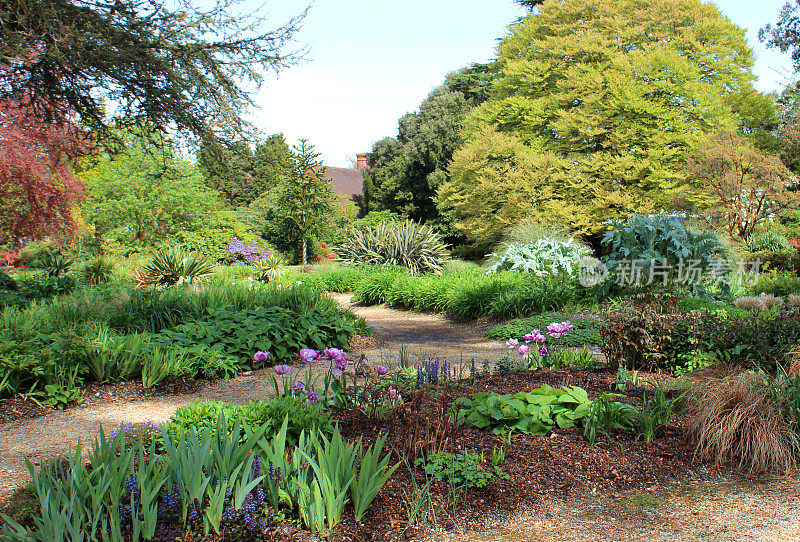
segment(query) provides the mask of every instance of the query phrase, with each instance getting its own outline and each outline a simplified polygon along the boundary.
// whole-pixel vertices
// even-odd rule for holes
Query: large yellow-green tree
[[[565,222],[578,232],[593,232],[602,221],[665,208],[684,173],[680,165],[706,134],[723,129],[734,130],[742,126],[742,104],[760,97],[752,88],[752,52],[744,40],[744,31],[731,23],[716,6],[692,0],[547,0],[534,12],[511,26],[499,49],[500,74],[493,87],[491,98],[468,115],[464,129],[465,145],[455,153],[449,168],[450,178],[439,190],[437,203],[457,220],[457,226],[477,245],[487,246],[498,241],[512,224],[531,215],[545,221]]]

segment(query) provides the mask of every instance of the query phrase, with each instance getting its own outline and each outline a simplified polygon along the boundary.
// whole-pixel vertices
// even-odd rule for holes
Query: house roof
[[[324,177],[330,179],[333,190],[341,199],[351,199],[353,195],[363,196],[363,179],[361,173],[358,169],[350,169],[334,167],[327,167]]]

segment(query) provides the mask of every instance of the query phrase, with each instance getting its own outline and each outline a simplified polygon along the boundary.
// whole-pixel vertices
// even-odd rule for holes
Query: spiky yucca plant
[[[259,281],[263,283],[268,283],[274,280],[284,274],[288,271],[286,267],[285,262],[281,256],[273,253],[265,259],[260,261],[256,266],[257,267],[256,276]]]
[[[441,273],[443,265],[450,255],[447,248],[430,226],[408,220],[400,223],[379,223],[371,228],[353,228],[348,233],[346,242],[335,250],[339,260],[349,264],[395,265],[407,268],[411,274],[428,273]]]
[[[48,277],[57,277],[67,273],[73,267],[73,261],[68,257],[60,253],[48,253],[43,260],[45,272]]]
[[[197,252],[192,253],[180,247],[165,247],[156,251],[151,261],[145,265],[139,275],[142,282],[149,285],[154,285],[158,287],[167,287],[184,283],[192,283],[204,280],[213,273],[213,266],[206,260],[204,256]]]

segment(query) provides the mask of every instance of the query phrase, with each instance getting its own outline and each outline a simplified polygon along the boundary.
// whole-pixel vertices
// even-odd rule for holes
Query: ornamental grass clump
[[[796,454],[800,449],[800,445],[793,421],[787,414],[785,402],[775,390],[776,381],[764,373],[757,371],[742,371],[731,367],[712,370],[696,377],[695,384],[688,397],[689,430],[697,443],[696,452],[720,462],[730,460],[749,473],[789,474],[796,466]]]

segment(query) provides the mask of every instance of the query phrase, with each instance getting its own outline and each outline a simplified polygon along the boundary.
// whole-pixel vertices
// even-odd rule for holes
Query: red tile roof
[[[327,167],[324,177],[330,179],[334,193],[338,195],[341,199],[350,199],[354,196],[363,196],[363,179],[361,173],[358,169],[350,169],[334,167]]]

